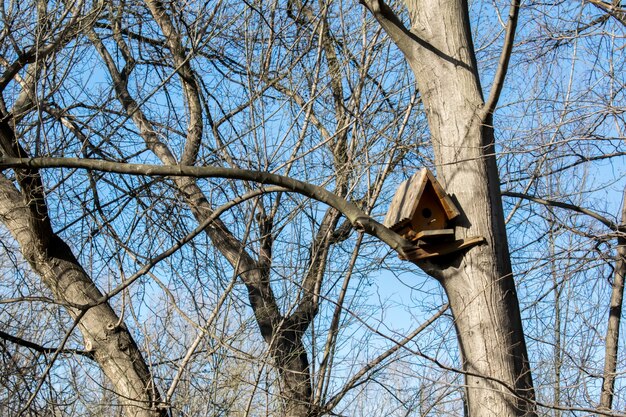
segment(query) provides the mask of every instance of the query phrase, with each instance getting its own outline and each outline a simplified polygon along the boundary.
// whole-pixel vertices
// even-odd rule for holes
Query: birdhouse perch
[[[475,245],[484,241],[482,237],[454,240],[454,230],[451,222],[461,214],[450,197],[429,170],[424,168],[400,185],[393,199],[384,222],[385,226],[400,234],[405,238],[417,244],[416,250],[412,252],[409,260],[419,260],[443,255],[458,251]]]

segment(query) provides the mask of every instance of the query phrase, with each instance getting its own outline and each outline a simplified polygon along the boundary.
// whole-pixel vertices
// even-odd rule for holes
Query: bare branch
[[[617,20],[622,24],[626,26],[626,10],[622,1],[620,0],[614,0],[611,2],[600,0],[587,0],[587,1],[600,9],[604,11],[609,15],[613,17]]]
[[[510,6],[506,31],[505,37],[495,76],[491,87],[489,96],[484,106],[482,117],[484,120],[495,111],[503,86],[512,52],[516,31],[519,14],[520,4],[520,0],[512,0]]]
[[[193,165],[196,160],[202,137],[203,130],[202,115],[202,108],[200,97],[199,87],[194,73],[189,62],[191,55],[187,55],[182,43],[180,34],[174,27],[163,4],[157,0],[145,0],[155,20],[161,28],[166,39],[166,42],[173,56],[177,71],[180,76],[188,110],[188,116],[187,137],[183,153],[181,157],[181,163],[187,165]],[[213,7],[217,8],[218,4]]]
[[[414,245],[380,224],[367,215],[354,204],[320,187],[291,178],[267,172],[241,169],[205,166],[204,167],[177,165],[128,164],[92,159],[66,158],[2,158],[0,162],[0,169],[13,168],[31,169],[52,168],[77,168],[131,175],[206,178],[224,178],[244,180],[265,184],[277,185],[327,204],[338,210],[352,222],[353,226],[381,239],[393,249],[402,254],[406,249],[414,247]]]
[[[393,346],[378,356],[355,374],[339,393],[335,394],[324,406],[324,410],[332,410],[350,390],[363,383],[362,378],[369,372],[377,366],[411,341],[447,311],[449,307],[447,303],[439,309],[439,310],[412,332]]]
[[[372,14],[390,37],[406,57],[413,57],[413,36],[400,20],[393,10],[382,0],[361,0],[361,2]]]
[[[599,214],[591,210],[578,206],[553,200],[549,200],[520,193],[508,191],[502,191],[503,196],[519,198],[552,207],[557,207],[569,210],[589,216],[599,221],[613,231],[618,231],[622,233],[626,233],[626,227],[618,225],[614,222]]]
[[[46,354],[54,353],[58,352],[62,354],[77,354],[86,357],[90,359],[94,359],[93,352],[84,350],[74,349],[70,349],[59,347],[45,347],[33,342],[24,339],[16,336],[11,335],[5,332],[0,330],[0,338],[35,351]]]

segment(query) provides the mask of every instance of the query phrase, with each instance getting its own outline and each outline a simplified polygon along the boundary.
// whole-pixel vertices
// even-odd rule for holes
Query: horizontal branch
[[[501,185],[508,183],[514,183],[544,177],[562,172],[585,163],[626,156],[626,152],[622,151],[623,152],[604,153],[600,155],[590,156],[585,156],[577,154],[571,155],[580,158],[570,163],[548,171],[538,174],[532,173],[529,175],[513,178],[501,183]],[[617,137],[616,140],[624,140],[624,138]]]
[[[623,233],[626,233],[626,227],[619,225],[596,212],[571,204],[553,200],[549,200],[521,193],[506,191],[502,191],[502,196],[518,198],[527,200],[547,206],[565,209],[589,216],[599,221],[610,229],[616,231]]]
[[[263,171],[210,166],[133,164],[94,159],[68,158],[0,158],[0,170],[9,168],[14,169],[32,169],[63,168],[82,169],[138,176],[188,177],[199,178],[220,178],[255,182],[261,184],[269,184],[283,187],[292,192],[298,193],[331,206],[341,212],[351,223],[354,227],[380,239],[401,255],[416,246],[373,219],[354,204],[321,187],[285,176]]]
[[[7,333],[3,331],[0,331],[0,339],[8,341],[20,346],[36,351],[40,353],[48,354],[57,352],[67,354],[77,354],[88,358],[93,359],[93,352],[83,350],[52,347],[46,347],[38,344]]]

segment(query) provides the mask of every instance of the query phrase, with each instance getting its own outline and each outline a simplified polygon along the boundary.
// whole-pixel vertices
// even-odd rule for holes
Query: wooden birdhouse
[[[426,236],[443,236],[439,234],[432,234],[433,231],[445,231],[443,235],[448,234],[447,229],[453,236],[453,230],[448,228],[452,220],[459,216],[459,211],[455,205],[430,171],[425,168],[413,175],[409,180],[402,183],[395,194],[383,224],[410,240],[416,240]]]
[[[453,220],[459,216],[460,212],[452,200],[429,170],[424,168],[400,185],[392,201],[383,224],[398,233],[406,239],[416,243],[416,248],[410,260],[419,260],[439,256],[457,251],[485,241],[482,237],[454,240]]]

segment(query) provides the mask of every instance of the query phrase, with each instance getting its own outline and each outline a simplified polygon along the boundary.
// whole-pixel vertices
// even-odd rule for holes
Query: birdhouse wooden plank
[[[485,243],[485,239],[482,237],[470,237],[472,238],[461,239],[450,242],[436,244],[422,245],[415,246],[415,248],[405,253],[405,257],[401,257],[401,259],[411,261],[421,261],[436,258],[450,254],[476,246]]]
[[[400,185],[393,199],[384,222],[384,225],[400,234],[405,238],[415,243],[415,247],[405,252],[403,259],[415,262],[437,258],[463,250],[467,249],[485,242],[484,237],[471,237],[455,240],[455,233],[452,227],[452,220],[459,216],[460,212],[450,197],[429,170],[425,168]]]
[[[439,229],[437,230],[425,230],[418,232],[415,236],[414,240],[426,242],[447,240],[454,239],[454,229]]]
[[[458,209],[430,171],[424,168],[400,185],[393,199],[383,224],[409,239],[417,239],[426,236],[425,231],[441,231],[446,229],[452,220],[460,215]],[[450,236],[450,231],[429,234],[430,239],[440,236]]]

